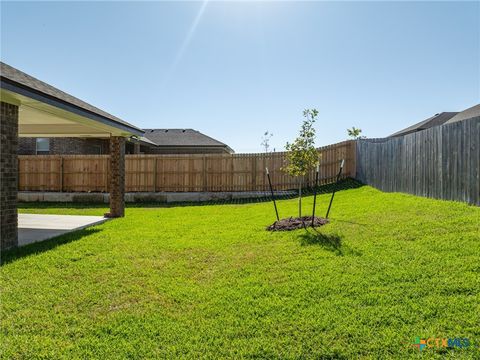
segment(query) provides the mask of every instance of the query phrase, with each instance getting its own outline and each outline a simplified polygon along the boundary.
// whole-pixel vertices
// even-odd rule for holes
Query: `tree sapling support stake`
[[[312,227],[314,227],[315,212],[316,206],[317,189],[318,185],[319,173],[319,164],[317,164],[316,171],[315,181],[314,190],[314,199],[313,203],[312,220]]]
[[[344,160],[343,158],[340,167],[340,169],[337,176],[336,181],[331,198],[326,215],[327,220],[331,207],[334,197],[336,189],[338,185],[343,168],[344,164]]]
[[[272,185],[268,168],[264,168],[266,169],[266,173],[268,180],[270,189],[273,202],[276,214],[277,221],[279,221],[279,216],[277,208],[276,203],[274,196],[274,193]]]

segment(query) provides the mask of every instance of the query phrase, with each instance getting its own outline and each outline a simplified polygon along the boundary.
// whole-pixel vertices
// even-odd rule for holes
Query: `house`
[[[446,112],[438,113],[431,117],[416,124],[412,125],[389,136],[390,137],[396,137],[403,136],[409,134],[427,129],[433,127],[448,124],[476,117],[480,117],[480,104],[478,104],[459,112]]]
[[[102,139],[109,147],[109,178],[110,208],[109,217],[124,217],[125,173],[125,141],[130,138],[143,136],[144,131],[127,122],[89,104],[0,61],[0,151],[1,155],[0,188],[1,205],[0,210],[0,247],[2,251],[6,249],[18,246],[18,216],[17,205],[18,183],[18,149],[19,137],[38,138],[89,138]],[[47,148],[45,142],[38,141],[38,149],[43,152]]]
[[[456,115],[446,122],[446,124],[448,124],[468,119],[476,117],[480,117],[480,104],[476,104],[478,105],[473,106],[458,113]]]
[[[458,114],[457,112],[441,112],[443,113],[438,113],[427,119],[415,124],[410,126],[391,135],[388,137],[397,137],[402,136],[416,132],[420,131],[436,126],[442,125],[444,124]]]
[[[213,153],[220,154],[230,154],[234,152],[229,146],[198,131],[193,129],[142,129],[146,133],[142,136],[127,139],[126,148],[126,154],[209,154]],[[109,154],[109,149],[108,140],[99,138],[77,138],[73,137],[63,138],[58,137],[48,138],[32,138],[19,138],[19,155],[32,155],[36,154],[41,155],[68,154],[73,155],[88,154]]]
[[[216,153],[223,154],[231,154],[235,151],[227,145],[194,129],[143,129],[145,132],[144,136],[139,140],[144,142],[145,138],[156,146],[140,145],[140,151],[151,154],[191,154],[195,153],[200,154]]]

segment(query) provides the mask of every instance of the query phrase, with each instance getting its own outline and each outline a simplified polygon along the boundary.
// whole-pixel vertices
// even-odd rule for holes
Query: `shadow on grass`
[[[315,245],[320,246],[326,250],[330,251],[338,256],[351,255],[359,256],[362,254],[359,252],[351,249],[343,244],[341,236],[334,234],[324,234],[319,232],[315,230],[316,231],[306,231],[300,235],[300,244],[303,246],[310,246]]]
[[[40,254],[46,251],[52,250],[58,246],[64,245],[78,240],[101,231],[100,229],[93,229],[87,228],[62,235],[46,240],[39,242],[8,250],[1,252],[1,264],[2,266],[28,256]]]

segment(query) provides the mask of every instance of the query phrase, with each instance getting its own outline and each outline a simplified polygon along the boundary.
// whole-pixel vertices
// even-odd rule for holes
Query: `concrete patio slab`
[[[101,216],[86,216],[64,215],[25,214],[18,214],[18,245],[22,246],[36,242],[43,241],[70,232],[105,222],[108,219]]]

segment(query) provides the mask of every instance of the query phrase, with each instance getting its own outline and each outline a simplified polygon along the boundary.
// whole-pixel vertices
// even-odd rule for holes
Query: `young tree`
[[[273,135],[272,133],[271,133],[267,130],[264,134],[262,138],[261,146],[264,148],[266,154],[267,152],[268,154],[270,147],[270,140]]]
[[[287,157],[287,163],[283,170],[292,176],[298,177],[299,181],[299,217],[301,217],[302,193],[303,177],[319,163],[319,155],[315,147],[316,132],[314,126],[314,124],[318,115],[318,110],[314,109],[307,109],[302,113],[305,119],[302,125],[298,136],[293,143],[286,143]]]
[[[347,134],[354,139],[364,138],[361,136],[362,130],[359,128],[352,127],[351,129],[347,129]]]

